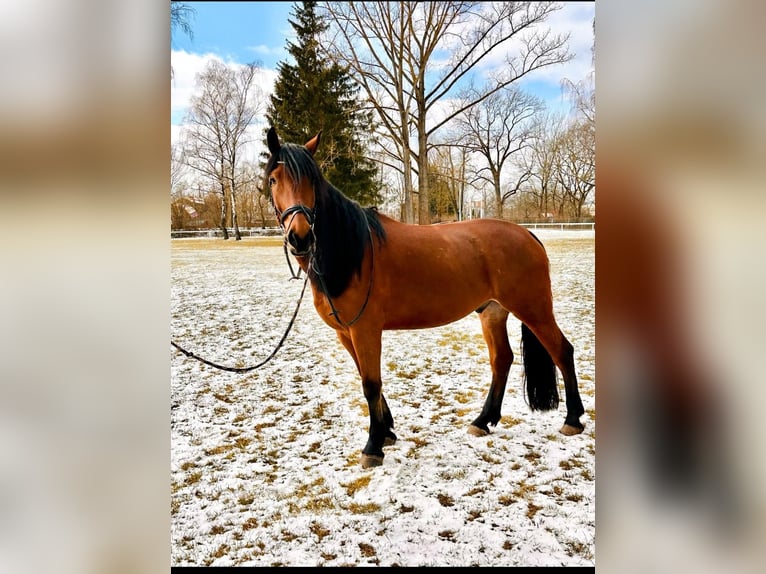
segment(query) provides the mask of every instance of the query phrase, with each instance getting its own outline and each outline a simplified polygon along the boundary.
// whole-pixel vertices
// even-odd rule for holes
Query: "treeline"
[[[489,216],[528,221],[586,220],[595,216],[595,91],[592,74],[577,82],[566,80],[562,86],[571,103],[571,114],[552,113],[540,99],[522,90],[519,81],[534,71],[570,60],[566,35],[554,35],[544,23],[560,6],[547,3],[456,3],[304,2],[295,4],[290,22],[297,35],[287,48],[294,61],[280,63],[273,93],[267,99],[260,88],[264,81],[259,65],[228,66],[214,59],[199,77],[178,145],[172,151],[172,228],[221,227],[228,238],[227,228],[252,227],[273,225],[273,214],[261,179],[265,156],[254,156],[252,149],[265,149],[265,130],[273,124],[284,141],[303,143],[321,130],[324,137],[317,158],[326,177],[351,198],[380,209],[404,221],[422,223]],[[515,46],[489,76],[479,74],[488,59],[511,42]]]

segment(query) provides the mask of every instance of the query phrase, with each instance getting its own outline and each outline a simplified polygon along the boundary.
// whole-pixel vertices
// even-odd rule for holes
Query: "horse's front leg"
[[[381,466],[384,456],[383,447],[394,444],[397,438],[392,430],[394,425],[392,415],[382,392],[381,369],[381,330],[362,329],[354,329],[346,340],[341,336],[341,341],[356,359],[357,364],[362,382],[363,392],[367,401],[370,420],[368,441],[362,451],[361,464],[363,468]]]

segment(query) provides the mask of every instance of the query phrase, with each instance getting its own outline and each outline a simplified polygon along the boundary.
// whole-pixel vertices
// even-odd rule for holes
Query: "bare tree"
[[[196,12],[195,8],[184,2],[171,1],[170,9],[171,35],[171,43],[173,43],[175,31],[179,29],[193,40],[194,35],[191,21]],[[171,64],[171,79],[174,79],[174,69]]]
[[[430,138],[449,121],[494,92],[510,85],[529,73],[543,67],[567,61],[571,58],[566,47],[568,36],[556,35],[541,26],[550,14],[561,7],[552,3],[526,2],[329,2],[323,3],[332,25],[329,40],[324,49],[336,60],[349,66],[377,111],[387,135],[399,152],[405,178],[405,209],[408,221],[415,220],[412,211],[412,159],[417,166],[418,184],[418,219],[421,224],[430,222],[427,158]],[[480,66],[501,51],[507,52],[504,61],[487,80],[488,87],[479,98],[462,101],[437,119],[434,113],[439,105],[458,90]],[[414,133],[417,145],[412,146],[409,139]]]
[[[171,145],[170,178],[171,188],[171,196],[175,197],[181,190],[185,166],[183,156],[183,150],[179,144],[177,143]]]
[[[431,169],[443,180],[450,204],[454,210],[458,221],[465,219],[465,210],[466,192],[468,184],[467,176],[468,170],[468,157],[469,151],[465,146],[448,144],[436,145],[432,151]]]
[[[586,119],[571,123],[569,128],[559,137],[556,156],[556,176],[563,192],[563,199],[572,207],[572,215],[578,219],[583,216],[583,208],[595,187],[595,129]]]
[[[474,106],[466,110],[456,118],[456,125],[461,134],[462,142],[470,151],[479,155],[482,159],[482,165],[476,171],[476,180],[487,182],[493,191],[496,217],[503,218],[503,205],[509,197],[517,193],[532,176],[531,166],[517,162],[516,166],[523,166],[508,184],[507,167],[511,164],[509,160],[529,147],[533,138],[532,119],[544,109],[542,101],[512,85],[512,87],[491,93]]]
[[[536,207],[535,218],[545,218],[556,212],[560,211],[563,200],[560,191],[560,183],[557,177],[558,153],[557,147],[560,143],[562,134],[565,129],[564,118],[558,113],[546,113],[537,117],[534,126],[534,136],[528,149],[518,156],[518,166],[521,171],[527,171],[532,175],[526,187],[526,194],[532,198],[532,202]]]
[[[259,87],[253,83],[259,69],[254,63],[235,68],[230,67],[214,58],[197,77],[198,92],[192,97],[190,109],[184,128],[184,150],[187,164],[216,185],[221,198],[220,226],[225,240],[229,237],[226,224],[227,206],[229,207],[236,240],[241,239],[237,218],[237,192],[249,176],[247,171],[241,169],[243,148],[251,140],[247,130],[256,116],[264,110],[264,99]]]

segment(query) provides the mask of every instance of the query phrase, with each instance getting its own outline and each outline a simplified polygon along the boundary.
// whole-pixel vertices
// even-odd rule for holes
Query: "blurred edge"
[[[601,2],[596,12],[597,128],[597,407],[599,426],[597,445],[597,568],[610,572],[757,571],[764,562],[764,455],[760,422],[762,377],[758,365],[765,349],[763,332],[766,261],[763,254],[766,207],[766,78],[762,63],[766,46],[760,25],[766,15],[762,2],[707,0],[700,2],[653,3]]]
[[[150,0],[117,3],[86,0],[51,3],[35,1],[5,5],[0,23],[4,45],[4,88],[0,95],[0,284],[1,332],[0,572],[146,572],[166,569],[169,561],[168,304],[169,14],[167,4]],[[603,571],[752,571],[764,560],[764,449],[759,438],[761,375],[757,366],[764,349],[764,245],[766,122],[762,2],[711,0],[644,5],[623,0],[597,4],[597,351],[599,435],[597,445],[597,562]]]
[[[0,18],[3,88],[0,92],[0,445],[0,571],[12,573],[166,572],[169,564],[169,243],[168,239],[170,28],[168,3],[148,0],[126,2],[86,0],[53,1],[4,2]]]

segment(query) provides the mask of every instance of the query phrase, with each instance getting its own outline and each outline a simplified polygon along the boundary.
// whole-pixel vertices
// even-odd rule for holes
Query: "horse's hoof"
[[[490,434],[489,431],[478,427],[474,425],[470,425],[468,428],[468,433],[474,436],[481,437],[485,436],[489,434]]]
[[[395,436],[391,437],[392,436],[386,436],[384,440],[384,444],[383,445],[384,447],[389,446],[391,446],[395,444],[397,440]]]
[[[584,429],[584,425],[581,425],[578,427],[565,423],[561,428],[559,432],[564,435],[571,436],[582,433]]]
[[[362,452],[361,461],[361,468],[370,468],[380,466],[383,464],[383,457],[375,455],[369,455]]]

